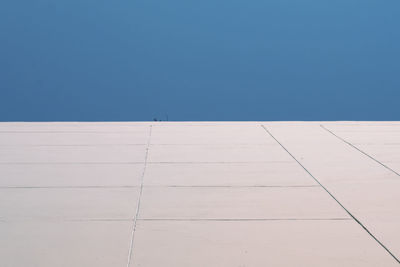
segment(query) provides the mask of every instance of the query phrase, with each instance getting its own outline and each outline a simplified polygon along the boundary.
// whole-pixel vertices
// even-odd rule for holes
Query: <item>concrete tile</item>
[[[207,266],[212,267],[251,266],[255,267],[274,266],[300,267],[319,266],[346,266],[350,267],[357,266],[398,266],[397,262],[366,233],[358,224],[351,220],[344,221],[269,221],[245,222],[235,221],[231,222],[211,221],[192,222],[139,221],[136,230],[132,266],[139,267],[153,267],[157,266],[176,267],[184,266],[199,267]]]
[[[25,146],[21,147],[3,147],[0,151],[0,163],[78,163],[115,163],[138,162],[144,162],[146,145],[136,145],[134,146],[75,146],[71,147],[67,146],[62,147],[50,146],[36,146],[29,147]]]
[[[82,145],[86,146],[91,145],[96,145],[100,146],[107,145],[126,145],[139,144],[146,145],[149,137],[149,130],[146,129],[127,132],[92,132],[94,133],[86,132],[31,132],[27,133],[23,132],[19,132],[5,133],[0,131],[0,146],[7,145],[5,146],[10,146],[14,145],[19,146],[52,145],[59,146]]]
[[[400,187],[400,179],[389,181],[378,181],[366,183],[349,183],[344,186],[340,184],[331,184],[332,192],[341,197],[343,204],[347,204],[347,206],[352,208],[354,214],[362,221],[367,223],[368,219],[388,219],[400,221],[400,210],[398,207],[398,203],[400,203],[400,194],[398,194]]]
[[[384,132],[364,132],[357,134],[347,134],[347,132],[336,131],[332,131],[336,134],[354,145],[361,145],[359,144],[366,145],[400,145],[400,131],[399,133],[393,132],[395,133],[388,132],[390,133]]]
[[[205,145],[201,146],[197,145],[187,145],[183,146],[175,145],[154,145],[150,146],[148,162],[153,162],[271,162],[269,161],[280,162],[285,161],[287,162],[292,160],[282,148],[277,145]]]
[[[144,163],[137,164],[4,164],[0,166],[0,187],[53,187],[100,186],[140,186]]]
[[[16,189],[0,189],[0,219],[8,221],[39,220],[53,220],[57,221],[64,220],[108,219],[124,219],[128,220],[133,218],[136,210],[139,188],[63,188],[51,189],[43,188],[29,189],[20,188]]]
[[[357,145],[357,147],[380,162],[400,162],[400,145]]]
[[[238,186],[294,186],[315,185],[317,184],[296,162],[266,162],[264,163],[243,163],[221,164],[217,163],[201,164],[192,164],[188,163],[184,164],[147,164],[144,180],[145,186]]]
[[[390,168],[400,173],[400,168],[397,167],[400,162],[400,127],[391,126],[391,127],[378,126],[372,127],[368,127],[361,125],[344,126],[330,125],[327,128],[348,142],[354,145],[359,149],[366,153],[370,156],[383,163]]]
[[[359,134],[366,133],[370,134],[379,133],[384,133],[388,134],[393,133],[400,133],[400,124],[397,122],[393,122],[373,124],[367,123],[368,122],[354,123],[345,125],[337,123],[331,123],[323,122],[324,125],[328,128],[333,131],[339,131],[343,133],[345,132],[349,134]]]
[[[398,173],[400,173],[400,161],[395,161],[397,162],[392,161],[394,162],[385,162],[385,165],[390,167],[390,168]]]
[[[381,242],[383,242],[387,248],[389,248],[392,253],[398,258],[398,255],[400,255],[400,237],[399,224],[399,220],[394,220],[390,217],[386,218],[378,218],[368,219],[367,226]]]
[[[366,126],[362,124],[356,125],[344,126],[332,124],[330,125],[325,125],[325,127],[347,141],[355,145],[363,144],[364,145],[400,145],[400,127],[395,127],[394,125],[389,127],[385,126]]]
[[[330,185],[332,193],[341,198],[342,202],[346,207],[351,208],[352,213],[382,242],[396,255],[400,255],[400,233],[399,229],[400,215],[400,211],[398,203],[400,203],[400,197],[399,193],[400,189],[400,179],[389,181],[378,181],[367,183],[358,183],[348,184],[345,186]]]
[[[264,187],[242,188],[189,187],[181,188],[167,187],[169,188],[153,187],[145,187],[142,196],[139,218],[144,219],[280,219],[341,218],[348,218],[347,214],[321,187],[299,187],[295,188],[291,187],[285,188]]]
[[[37,267],[49,267],[94,266],[99,267],[122,266],[126,267],[130,242],[130,233],[132,229],[132,222],[20,222],[5,223],[0,222],[0,260],[1,266],[8,267],[18,267],[22,266]]]
[[[260,125],[218,125],[210,126],[212,125],[184,126],[172,125],[170,126],[157,126],[153,127],[152,136],[152,144],[173,144],[177,145],[192,144],[230,144],[228,145],[237,144],[270,144],[275,141],[267,135]]]
[[[0,132],[28,132],[32,133],[37,132],[102,132],[129,132],[144,131],[149,130],[149,126],[153,123],[145,122],[0,122]]]

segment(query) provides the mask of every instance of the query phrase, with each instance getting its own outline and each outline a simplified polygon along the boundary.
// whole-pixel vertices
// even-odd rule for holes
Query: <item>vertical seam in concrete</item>
[[[317,179],[299,162],[286,148],[286,147],[281,144],[268,130],[264,125],[260,125],[288,154],[306,171],[323,189],[341,206],[351,218],[361,226],[376,242],[392,256],[394,260],[400,263],[400,261],[389,249],[372,234],[356,217],[337,200],[334,196],[325,186],[321,184],[321,182]]]
[[[127,267],[129,267],[131,263],[132,259],[133,251],[134,239],[137,222],[137,220],[139,213],[144,183],[144,176],[146,171],[148,158],[149,151],[151,139],[152,131],[152,125],[150,125],[149,128],[149,135],[147,144],[146,148],[144,164],[143,171],[141,177],[141,181],[140,188],[137,205],[136,210],[134,217],[132,231],[131,235],[131,239],[128,256]]]
[[[320,127],[329,133],[334,136],[338,139],[342,141],[358,151],[376,162],[379,164],[392,172],[397,175],[400,176],[400,174],[386,165],[368,154],[357,147],[351,143],[347,141],[343,138],[339,136],[332,131],[327,128],[321,124]]]

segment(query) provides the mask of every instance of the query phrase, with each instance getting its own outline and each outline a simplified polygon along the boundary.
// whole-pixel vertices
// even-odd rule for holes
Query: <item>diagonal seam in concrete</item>
[[[350,217],[354,219],[354,221],[358,223],[375,241],[393,257],[393,259],[400,263],[400,261],[387,247],[370,232],[353,214],[347,209],[339,201],[325,186],[321,184],[321,182],[310,173],[307,168],[300,163],[295,156],[291,154],[286,147],[275,138],[267,128],[263,125],[260,126],[279,144],[296,162],[314,179],[331,197],[346,211],[346,212]]]
[[[400,176],[400,174],[386,165],[368,154],[343,138],[339,136],[332,131],[327,128],[323,125],[320,125],[320,127],[331,134],[337,138],[350,146],[366,156],[373,160],[379,164],[392,172],[397,175]]]

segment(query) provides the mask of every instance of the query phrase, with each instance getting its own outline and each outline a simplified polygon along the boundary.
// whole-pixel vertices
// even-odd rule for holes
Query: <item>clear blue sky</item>
[[[181,0],[1,0],[0,5],[0,121],[129,120],[151,120],[155,117],[164,120],[167,113],[170,120],[400,120],[400,0],[390,0]]]

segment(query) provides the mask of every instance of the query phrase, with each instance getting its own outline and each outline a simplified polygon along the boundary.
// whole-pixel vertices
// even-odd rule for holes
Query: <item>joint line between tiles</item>
[[[152,132],[152,125],[150,125],[149,128],[149,135],[146,150],[144,164],[143,171],[141,177],[140,191],[139,192],[138,201],[137,205],[134,219],[133,224],[131,236],[131,240],[128,254],[127,267],[129,267],[131,263],[133,254],[133,249],[135,232],[137,223],[137,219],[139,214],[140,206],[144,183],[144,177],[146,170],[150,145]]]
[[[146,185],[146,187],[155,188],[305,188],[320,187],[320,185]],[[89,186],[0,186],[0,190],[15,189],[121,189],[140,188],[140,186],[131,185],[111,186],[93,186],[87,185]]]
[[[343,138],[339,136],[332,131],[327,128],[323,125],[321,123],[320,127],[329,133],[334,136],[338,139],[347,144],[361,153],[368,157],[382,166],[395,174],[399,176],[400,176],[400,174],[386,165],[368,154]]]
[[[184,219],[174,218],[142,218],[137,220],[142,221],[167,221],[186,222],[199,221],[199,222],[203,221],[218,222],[226,222],[255,221],[308,221],[333,221],[331,220],[340,221],[345,221],[352,220],[352,218],[346,217],[348,218],[343,218],[337,217],[339,218],[257,218],[203,218],[205,219],[197,218],[188,218]]]
[[[344,207],[342,203],[337,199],[335,197],[324,185],[322,185],[320,181],[310,173],[306,167],[300,163],[300,162],[294,155],[290,153],[286,147],[275,138],[267,128],[263,125],[260,126],[279,144],[296,162],[314,179],[331,197],[346,211],[346,213],[357,223],[386,251],[393,259],[399,263],[400,263],[400,261],[383,243],[379,240],[361,223],[348,209]]]

